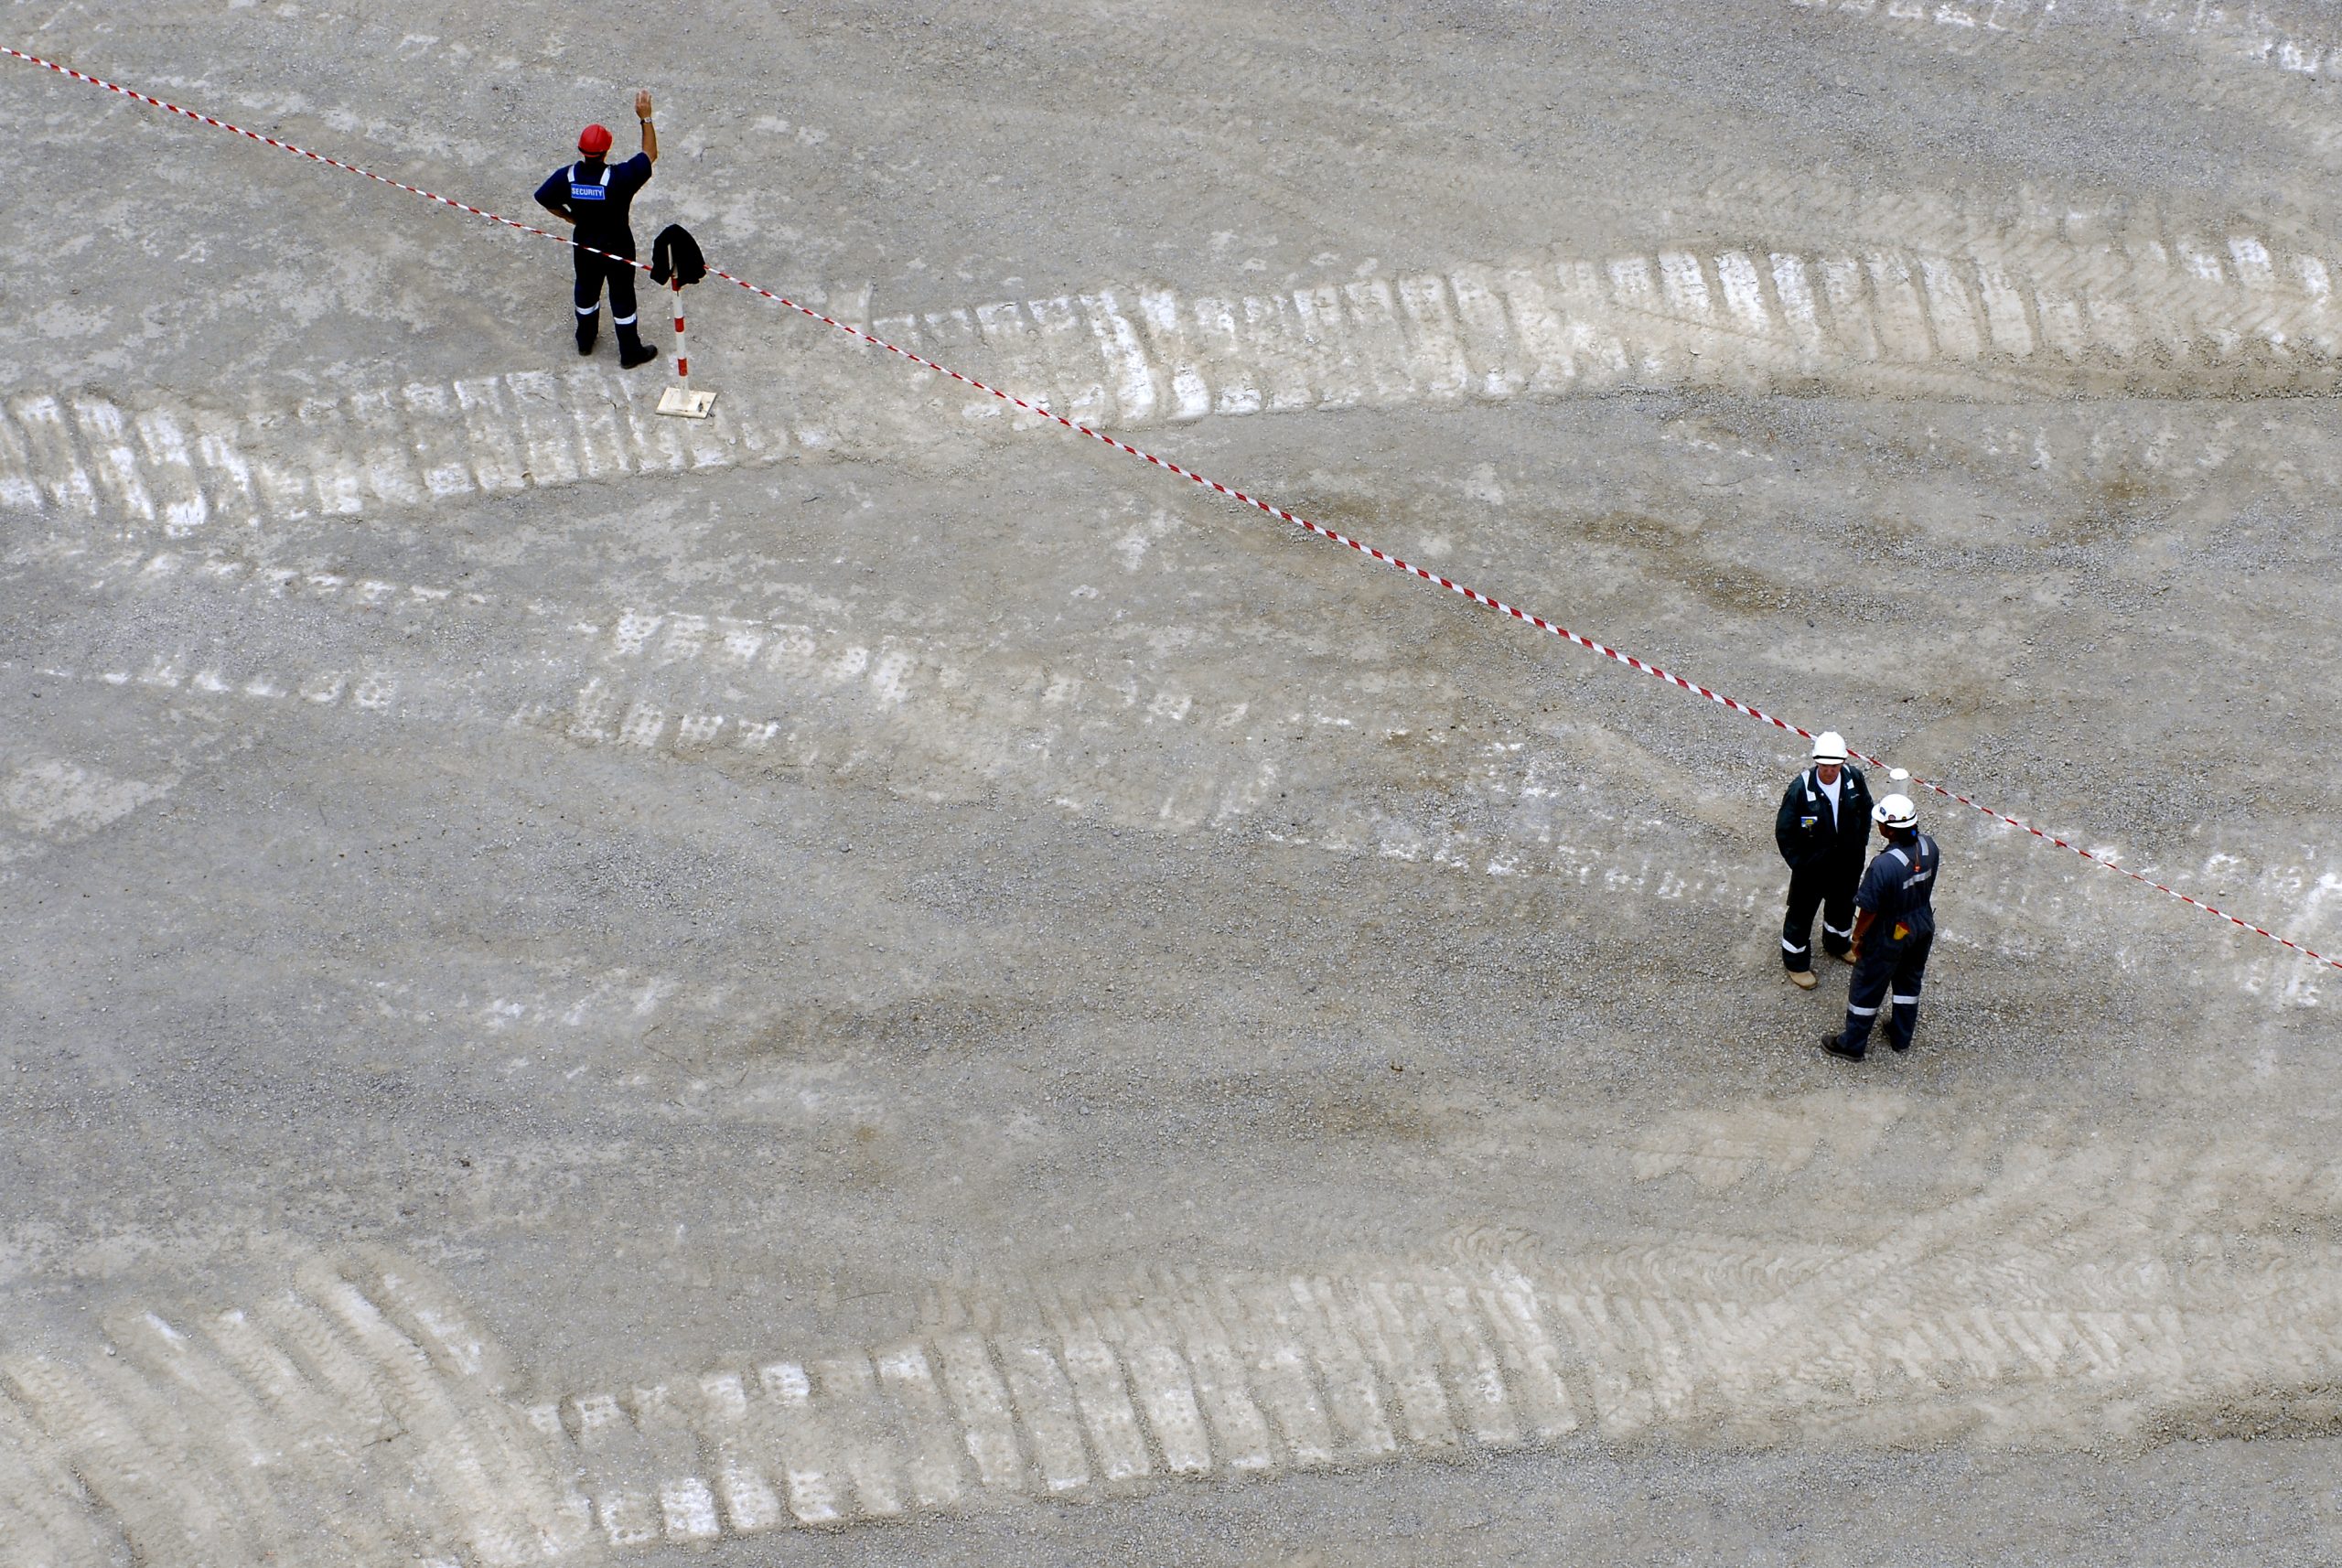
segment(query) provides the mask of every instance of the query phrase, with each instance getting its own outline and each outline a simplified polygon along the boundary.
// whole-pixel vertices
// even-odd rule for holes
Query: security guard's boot
[[[593,353],[597,338],[599,320],[599,310],[593,313],[579,317],[576,323],[575,335],[578,350],[581,356],[589,356]]]
[[[631,369],[657,359],[659,350],[641,342],[636,327],[631,324],[619,324],[617,328],[619,349],[619,361],[622,369]]]
[[[1810,970],[1791,970],[1786,972],[1790,983],[1801,989],[1810,991],[1818,985],[1818,980]]]
[[[1852,1061],[1862,1061],[1866,1052],[1862,1048],[1847,1047],[1841,1034],[1832,1033],[1821,1036],[1821,1047],[1831,1055]]]

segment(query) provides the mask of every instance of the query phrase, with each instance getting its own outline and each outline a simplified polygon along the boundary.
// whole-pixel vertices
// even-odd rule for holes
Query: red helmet
[[[578,140],[578,151],[596,157],[607,153],[612,145],[612,136],[607,128],[598,124],[591,124],[583,130]]]

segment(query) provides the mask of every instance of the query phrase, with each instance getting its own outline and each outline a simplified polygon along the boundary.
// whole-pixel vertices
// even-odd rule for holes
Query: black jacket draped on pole
[[[686,286],[697,284],[705,276],[706,269],[703,255],[693,236],[682,225],[671,224],[660,231],[654,242],[650,277],[654,284],[664,287],[671,277]]]

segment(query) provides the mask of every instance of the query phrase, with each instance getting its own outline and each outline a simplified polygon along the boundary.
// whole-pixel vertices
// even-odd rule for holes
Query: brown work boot
[[[1808,971],[1786,971],[1789,982],[1800,989],[1810,991],[1818,985],[1818,980],[1809,969]]]

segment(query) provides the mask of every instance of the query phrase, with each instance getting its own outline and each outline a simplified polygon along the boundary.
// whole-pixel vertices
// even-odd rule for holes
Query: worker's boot
[[[583,356],[589,356],[593,353],[597,338],[600,311],[596,310],[578,316],[576,319],[575,334],[578,351]]]
[[[618,323],[616,328],[619,349],[619,361],[623,369],[631,369],[649,362],[658,357],[658,349],[641,343],[636,323]]]
[[[1817,978],[1810,970],[1787,970],[1788,979],[1795,985],[1803,990],[1810,991],[1818,985]]]
[[[1822,1036],[1821,1041],[1822,1048],[1831,1055],[1845,1059],[1858,1062],[1864,1059],[1865,1052],[1864,1046],[1848,1046],[1841,1034],[1830,1034]]]

